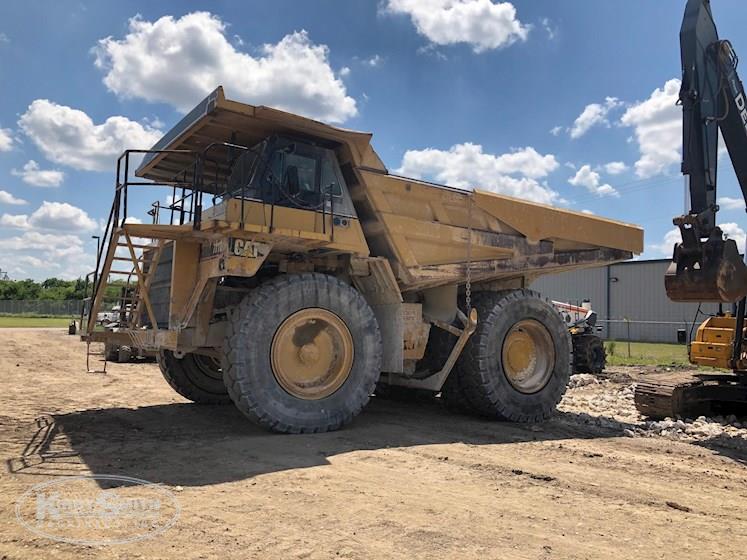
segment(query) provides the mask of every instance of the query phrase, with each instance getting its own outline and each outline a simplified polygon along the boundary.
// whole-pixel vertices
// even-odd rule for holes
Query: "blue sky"
[[[646,232],[646,258],[668,257],[673,239],[671,218],[683,210],[683,188],[679,168],[679,112],[673,104],[680,72],[678,34],[685,0],[567,1],[413,0],[284,2],[89,2],[59,1],[0,4],[0,268],[15,278],[76,277],[93,267],[93,241],[112,202],[115,156],[123,147],[145,148],[218,83],[225,86],[228,98],[286,108],[351,128],[374,132],[374,146],[390,169],[463,187],[476,186],[643,225]],[[721,160],[719,197],[725,197],[719,222],[744,244],[744,204],[727,157]],[[747,23],[747,9],[741,0],[712,0],[719,33],[747,58],[747,38],[740,32]],[[142,210],[155,196],[145,191],[140,197]]]

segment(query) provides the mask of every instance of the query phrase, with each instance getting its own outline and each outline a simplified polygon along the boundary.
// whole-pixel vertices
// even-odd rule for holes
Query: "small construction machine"
[[[671,300],[681,302],[718,302],[723,310],[723,304],[731,304],[731,311],[708,318],[697,330],[696,338],[689,344],[689,359],[693,364],[729,370],[734,373],[675,373],[667,377],[651,377],[638,384],[635,395],[636,406],[640,412],[651,417],[695,416],[730,410],[747,412],[747,341],[745,330],[745,297],[747,293],[747,267],[734,240],[726,238],[716,223],[717,195],[718,136],[720,131],[747,204],[747,96],[737,73],[738,58],[729,41],[719,39],[708,0],[688,0],[680,33],[682,81],[679,99],[683,112],[683,152],[682,169],[689,192],[690,212],[674,219],[683,240],[674,247],[673,261],[665,277],[666,292]]]
[[[573,354],[573,373],[602,373],[606,366],[606,353],[603,342],[596,332],[602,327],[597,327],[597,313],[592,310],[590,302],[586,299],[580,306],[565,302],[553,301],[553,305],[560,313],[567,325],[572,338]]]
[[[220,86],[149,150],[128,150],[119,158],[115,194],[97,267],[82,338],[89,343],[105,343],[156,352],[162,374],[178,393],[197,403],[234,403],[244,415],[267,430],[296,433],[338,429],[361,411],[376,387],[393,386],[442,393],[477,414],[517,421],[538,421],[549,416],[564,393],[574,360],[569,328],[551,302],[526,287],[540,275],[623,261],[642,251],[643,232],[635,226],[481,191],[466,191],[394,175],[387,170],[370,144],[371,134],[345,130],[271,108],[227,100]],[[113,281],[126,287],[127,301],[116,299],[123,314],[116,329],[104,329],[95,320],[105,304]],[[160,187],[164,195],[151,209],[152,224],[129,220],[136,190]],[[142,158],[133,176],[134,158]]]

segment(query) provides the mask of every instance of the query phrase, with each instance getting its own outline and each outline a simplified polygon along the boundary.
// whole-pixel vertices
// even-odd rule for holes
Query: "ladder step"
[[[135,262],[148,264],[148,263],[152,262],[152,259],[145,259],[139,258],[134,261],[129,257],[118,257],[114,256],[112,260],[116,261],[131,262]]]
[[[147,248],[154,248],[156,247],[153,245],[134,244],[130,245],[134,248],[146,249]],[[118,243],[117,246],[120,247],[127,247],[129,246],[125,243]]]

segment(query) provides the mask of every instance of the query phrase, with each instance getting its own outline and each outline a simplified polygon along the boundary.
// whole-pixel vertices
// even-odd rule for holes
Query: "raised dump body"
[[[135,175],[150,182],[130,179],[131,151],[121,157],[106,250],[102,250],[86,337],[90,341],[119,339],[131,346],[160,351],[162,372],[177,392],[202,403],[232,399],[247,416],[266,427],[282,431],[313,431],[340,427],[359,411],[378,381],[381,394],[385,384],[439,392],[449,401],[479,412],[519,420],[541,419],[552,411],[570,372],[571,348],[566,327],[550,303],[525,288],[538,275],[625,260],[642,251],[643,235],[639,227],[477,190],[470,192],[389,174],[371,146],[371,135],[340,129],[285,112],[228,101],[219,87],[146,154]],[[127,276],[127,327],[115,333],[98,331],[94,319],[106,299],[107,285],[116,274]],[[170,191],[169,203],[153,205],[154,224],[122,224],[136,185],[165,185]],[[487,350],[493,355],[489,369],[479,356]]]

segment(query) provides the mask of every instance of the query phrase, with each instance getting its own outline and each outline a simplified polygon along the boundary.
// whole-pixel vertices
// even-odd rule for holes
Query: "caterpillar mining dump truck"
[[[370,144],[371,135],[341,129],[271,108],[229,101],[220,86],[149,150],[127,150],[119,160],[115,196],[97,267],[84,341],[122,344],[159,353],[159,366],[169,384],[184,397],[199,403],[233,402],[246,417],[269,430],[297,433],[333,430],[350,421],[363,408],[376,387],[396,386],[430,391],[479,414],[517,421],[537,421],[551,414],[565,390],[573,362],[570,331],[552,303],[526,287],[540,275],[625,260],[642,251],[643,231],[634,226],[476,190],[470,192],[389,174]],[[118,279],[125,288],[127,320],[112,332],[96,328],[96,316],[107,300],[107,286]],[[162,185],[171,196],[167,205],[153,204],[152,225],[125,221],[136,189]],[[143,158],[131,179],[133,157]]]
[[[683,144],[682,172],[686,176],[691,211],[674,219],[683,239],[674,248],[673,261],[665,277],[666,290],[670,300],[684,302],[713,302],[731,304],[732,309],[709,318],[698,328],[696,338],[689,344],[689,358],[692,364],[733,371],[676,372],[665,377],[644,378],[636,387],[635,402],[640,413],[652,417],[693,417],[715,413],[747,411],[747,330],[745,326],[745,297],[747,293],[747,268],[734,239],[725,239],[721,229],[716,224],[717,206],[717,177],[719,130],[722,136],[747,206],[747,95],[737,73],[738,58],[729,41],[719,39],[708,0],[688,0],[680,33],[682,80],[679,102],[682,106]]]

